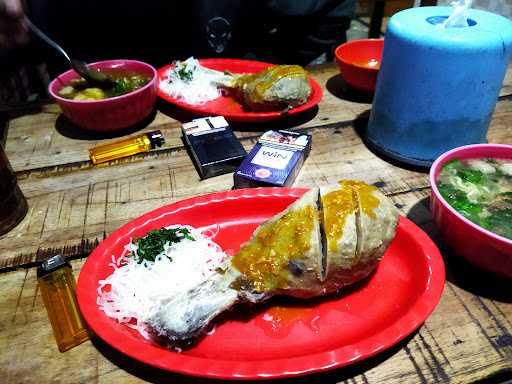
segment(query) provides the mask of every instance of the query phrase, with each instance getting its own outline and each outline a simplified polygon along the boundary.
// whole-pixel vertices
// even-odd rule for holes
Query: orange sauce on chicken
[[[372,218],[377,218],[374,209],[379,206],[379,200],[373,195],[373,191],[377,190],[377,188],[362,182],[354,180],[342,180],[340,183],[341,188],[327,194],[322,198],[322,202],[324,214],[324,228],[328,243],[330,252],[338,252],[338,242],[343,236],[343,231],[347,217],[361,208],[365,214]],[[329,215],[324,213],[329,211]]]
[[[359,201],[359,204],[364,213],[373,219],[377,217],[374,211],[379,205],[380,203],[379,199],[373,195],[373,191],[379,190],[375,186],[367,184],[363,182],[355,180],[344,180],[339,182],[342,186],[350,186],[355,192]]]
[[[311,247],[310,240],[315,221],[318,220],[315,208],[310,205],[296,211],[289,212],[280,219],[259,231],[254,240],[233,257],[231,261],[232,265],[239,270],[250,283],[253,290],[257,292],[280,288],[286,288],[289,272],[288,266],[290,261],[302,257]]]
[[[324,217],[324,229],[329,247],[329,251],[334,253],[338,251],[338,246],[337,241],[342,238],[346,219],[347,217],[358,209],[358,203],[354,195],[353,190],[350,185],[341,184],[341,188],[331,192],[322,197],[322,202]],[[329,211],[329,215],[325,213]]]
[[[257,82],[252,93],[252,97],[255,99],[263,99],[265,92],[271,88],[279,79],[286,77],[290,78],[295,77],[302,77],[306,78],[307,75],[305,70],[301,67],[297,65],[280,65],[276,66],[270,67],[258,73],[241,76],[237,81],[237,86],[242,89],[244,85],[257,80]]]

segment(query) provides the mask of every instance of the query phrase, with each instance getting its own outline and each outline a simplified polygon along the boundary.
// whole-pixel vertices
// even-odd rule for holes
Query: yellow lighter
[[[93,164],[97,164],[144,152],[147,152],[151,149],[162,146],[165,142],[164,138],[161,131],[157,130],[133,137],[128,138],[112,143],[102,145],[89,150],[90,158]]]
[[[78,307],[75,291],[75,280],[71,270],[71,265],[67,262],[59,254],[43,262],[37,271],[38,281],[44,304],[47,310],[57,344],[60,352],[64,352],[81,343],[89,339],[88,331]]]

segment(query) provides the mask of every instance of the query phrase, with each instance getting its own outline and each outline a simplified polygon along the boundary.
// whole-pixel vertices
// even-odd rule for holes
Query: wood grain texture
[[[39,112],[14,118],[9,122],[6,148],[30,207],[28,215],[19,226],[0,238],[0,317],[0,382],[7,383],[118,383],[211,383],[207,380],[186,377],[154,369],[129,359],[97,340],[87,342],[64,353],[58,352],[37,285],[35,267],[38,262],[58,252],[70,258],[77,276],[86,256],[99,242],[118,227],[148,211],[185,198],[231,188],[233,183],[231,174],[201,181],[180,139],[179,124],[179,113],[164,105],[147,127],[161,129],[168,139],[165,147],[146,154],[103,166],[93,167],[88,162],[86,149],[112,138],[90,136],[83,132],[75,132],[63,122],[56,105],[47,105]],[[444,243],[431,220],[428,202],[430,191],[427,174],[399,167],[375,155],[362,142],[357,132],[371,106],[365,97],[342,92],[336,68],[328,65],[312,69],[313,76],[322,84],[327,84],[323,101],[315,115],[284,123],[287,128],[304,130],[313,135],[313,148],[294,186],[318,186],[345,178],[357,178],[378,185],[400,210],[424,230],[439,246],[447,267],[447,284],[440,303],[420,330],[385,352],[347,368],[286,381],[292,383],[424,383],[443,382],[466,383],[491,377],[512,378],[512,291],[506,288],[511,283],[488,276],[459,260]],[[509,72],[488,133],[489,142],[512,143],[512,79]],[[250,149],[264,129],[278,125],[238,126],[237,134],[246,148]]]

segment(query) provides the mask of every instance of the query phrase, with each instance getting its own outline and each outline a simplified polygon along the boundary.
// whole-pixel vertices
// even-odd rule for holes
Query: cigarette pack
[[[232,131],[224,117],[219,116],[196,119],[182,125],[183,138],[190,151],[190,154],[195,164],[200,177],[203,179],[235,171],[240,164],[247,153]]]
[[[276,131],[268,131],[263,134],[239,167],[234,174],[234,188],[240,188],[266,186],[290,186],[295,179],[305,160],[309,154],[311,147],[311,135],[281,130]]]

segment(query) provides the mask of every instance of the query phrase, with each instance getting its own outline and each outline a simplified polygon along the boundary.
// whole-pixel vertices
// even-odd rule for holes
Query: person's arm
[[[24,21],[24,11],[20,0],[0,0],[0,49],[7,49],[25,43],[28,39],[28,31],[27,26]]]

